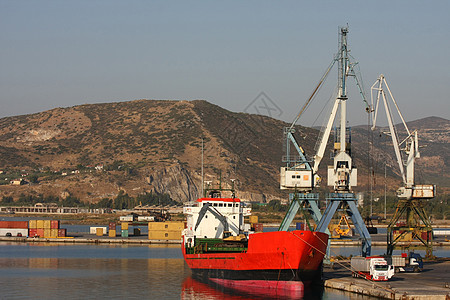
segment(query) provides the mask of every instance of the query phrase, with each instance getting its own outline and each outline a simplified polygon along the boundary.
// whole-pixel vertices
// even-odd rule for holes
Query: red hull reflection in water
[[[303,297],[303,283],[299,281],[278,281],[246,280],[231,280],[212,278],[210,280],[222,286],[241,292],[245,293],[249,293],[253,295],[259,295],[267,297],[275,298],[280,297],[286,298],[299,299]]]
[[[247,284],[228,281],[217,284],[213,282],[206,283],[190,277],[189,277],[184,280],[182,288],[181,299],[186,300],[196,300],[198,299],[217,300],[221,299],[234,300],[265,299],[302,299],[303,295],[303,285],[299,282],[300,285],[285,287],[285,289],[274,289],[273,287],[257,285],[253,283],[247,282]]]

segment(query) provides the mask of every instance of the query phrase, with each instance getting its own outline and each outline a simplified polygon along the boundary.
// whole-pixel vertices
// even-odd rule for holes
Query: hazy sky
[[[449,99],[450,71],[450,1],[185,1],[80,1],[14,1],[0,0],[0,117],[39,112],[57,107],[66,107],[88,103],[96,103],[142,99],[203,99],[233,111],[246,111],[252,113],[265,101],[273,110],[260,112],[291,122],[315,86],[337,50],[338,27],[349,24],[348,40],[352,55],[359,63],[367,94],[380,72],[385,75],[406,119],[411,120],[431,116],[450,118]],[[323,124],[318,113],[330,97],[337,80],[337,69],[335,69],[311,110],[300,120],[300,124],[309,126]],[[349,94],[349,119],[351,124],[366,124],[367,120],[361,98],[354,88]]]

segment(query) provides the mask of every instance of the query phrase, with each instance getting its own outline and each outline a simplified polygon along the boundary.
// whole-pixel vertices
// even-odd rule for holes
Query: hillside
[[[279,191],[278,175],[283,153],[283,129],[287,124],[281,121],[263,116],[231,112],[205,101],[172,101],[139,100],[126,102],[84,105],[67,108],[59,108],[35,114],[0,119],[0,168],[3,172],[0,188],[0,197],[11,196],[16,199],[22,194],[36,195],[41,194],[61,197],[74,196],[82,200],[94,203],[104,198],[115,198],[121,190],[133,196],[147,192],[168,193],[175,201],[184,202],[194,200],[199,196],[201,177],[201,150],[202,138],[204,143],[205,180],[218,180],[221,176],[224,183],[237,178],[238,196],[246,200],[265,201],[287,197]],[[434,120],[427,123],[417,120],[428,146],[423,151],[421,166],[427,179],[434,180],[439,170],[448,170],[448,120]],[[352,149],[360,177],[358,190],[367,190],[368,134],[366,129],[356,127],[353,132]],[[312,154],[319,131],[298,126],[296,134],[299,142],[308,154]],[[393,189],[399,183],[393,159],[388,157],[388,176]],[[374,141],[374,153],[381,164],[386,142]],[[10,179],[22,177],[31,184],[14,186],[9,184]],[[327,154],[321,172],[323,176],[330,159]],[[441,176],[442,183],[448,185],[448,175]],[[438,129],[436,123],[445,121],[447,125]],[[384,167],[374,170],[379,174],[384,173]]]

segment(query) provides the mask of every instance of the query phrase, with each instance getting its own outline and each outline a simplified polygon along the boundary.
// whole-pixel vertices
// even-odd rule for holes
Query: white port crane
[[[408,233],[412,233],[412,237],[416,238],[424,244],[427,250],[427,255],[432,255],[432,227],[423,206],[424,205],[422,199],[430,199],[435,197],[435,185],[416,185],[414,175],[415,160],[420,157],[418,142],[418,130],[410,131],[391,92],[384,75],[381,74],[371,88],[371,103],[374,108],[372,112],[373,120],[372,130],[376,130],[376,124],[379,110],[383,101],[386,115],[397,161],[404,185],[397,190],[397,196],[399,200],[396,211],[388,226],[388,245],[387,254],[391,255],[397,243],[402,240]],[[394,105],[396,111],[402,122],[406,135],[404,139],[400,141],[393,119],[393,113],[391,110],[390,103]],[[403,213],[406,213],[406,221],[404,225],[396,225]],[[402,232],[394,237],[395,231]],[[422,232],[427,232],[423,236]]]
[[[308,206],[317,225],[316,231],[323,232],[328,232],[328,226],[339,205],[344,202],[341,206],[351,217],[356,229],[362,238],[362,256],[370,255],[371,249],[371,239],[363,220],[356,206],[356,199],[351,189],[357,185],[357,169],[352,163],[350,152],[350,136],[347,131],[346,125],[347,121],[346,109],[347,101],[347,77],[354,77],[360,92],[366,105],[366,110],[370,112],[370,108],[366,100],[359,75],[355,70],[357,63],[351,61],[347,44],[347,38],[348,28],[343,26],[340,30],[339,51],[335,56],[313,92],[290,127],[285,129],[286,145],[286,155],[283,160],[286,164],[280,171],[280,188],[295,191],[290,194],[291,204],[287,214],[281,224],[279,230],[287,230],[301,206]],[[304,151],[298,144],[293,135],[294,131],[294,126],[322,85],[325,79],[336,62],[338,62],[339,69],[338,74],[338,82],[339,90],[324,131],[320,139],[319,146],[313,160],[307,160]],[[327,198],[330,202],[322,217],[317,204],[319,195],[312,192],[321,180],[317,173],[325,151],[329,137],[339,109],[340,113],[339,139],[334,145],[334,164],[328,168],[328,185],[334,187],[334,193],[329,194]],[[299,156],[291,156],[290,149],[292,143]]]

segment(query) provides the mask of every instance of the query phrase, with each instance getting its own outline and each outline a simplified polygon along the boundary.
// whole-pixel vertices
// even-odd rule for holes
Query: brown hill
[[[85,201],[96,202],[104,197],[113,198],[122,190],[133,196],[150,191],[169,194],[174,200],[182,202],[194,200],[199,196],[201,177],[201,150],[202,138],[204,145],[205,180],[217,180],[220,173],[224,182],[237,179],[239,196],[247,200],[262,201],[287,197],[278,190],[279,168],[281,164],[284,122],[263,116],[231,112],[205,101],[172,101],[139,100],[128,102],[84,105],[67,108],[59,108],[35,114],[0,119],[0,168],[4,173],[1,178],[4,183],[23,174],[27,181],[36,183],[20,186],[0,185],[0,196],[12,196],[17,199],[20,194],[39,194],[59,196],[73,195]],[[365,190],[367,185],[368,137],[367,130],[356,128],[353,134],[353,152],[360,176],[360,190]],[[313,154],[318,130],[298,126],[296,135],[306,153]],[[441,153],[444,167],[449,164],[445,153]],[[375,147],[379,153],[384,149],[382,144]],[[390,169],[389,176],[397,176]],[[329,158],[321,164],[328,164]],[[398,182],[398,176],[391,184]]]

